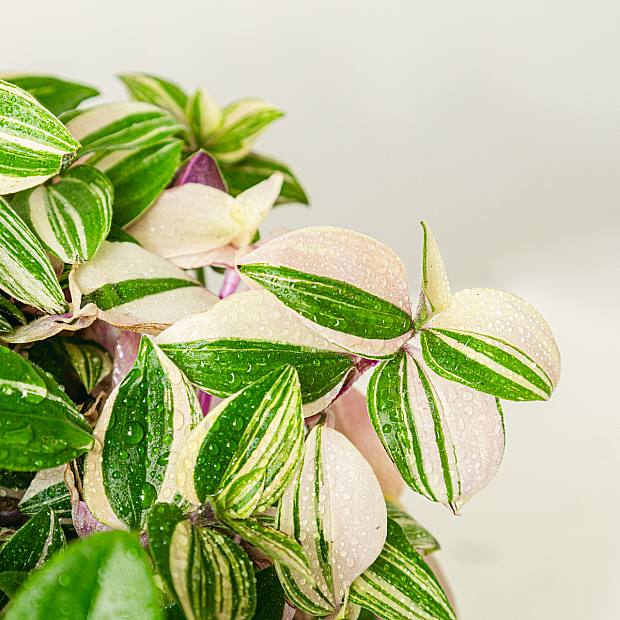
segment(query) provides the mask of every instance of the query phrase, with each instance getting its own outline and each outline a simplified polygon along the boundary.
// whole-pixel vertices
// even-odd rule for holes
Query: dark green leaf
[[[277,620],[282,618],[285,604],[285,595],[273,566],[256,572],[257,605],[253,620]]]
[[[8,571],[4,572],[0,572],[0,590],[9,598],[13,598],[28,576],[28,572],[20,571]]]

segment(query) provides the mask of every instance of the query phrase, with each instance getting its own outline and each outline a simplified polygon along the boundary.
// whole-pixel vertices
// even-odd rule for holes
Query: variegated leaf
[[[281,564],[276,564],[277,571],[288,598],[298,609],[320,617],[337,614],[347,597],[350,584],[375,561],[383,546],[386,534],[386,508],[379,484],[370,466],[352,444],[339,432],[319,424],[313,428],[306,441],[302,467],[287,489],[281,500],[277,526],[282,531],[297,538],[307,554],[314,579],[314,584]]]
[[[0,548],[0,572],[11,571],[30,571],[43,565],[51,555],[64,546],[65,538],[62,528],[54,511],[48,507],[41,510],[16,532],[8,542]]]
[[[101,346],[94,342],[77,339],[63,338],[61,343],[68,357],[68,359],[86,390],[89,394],[99,382],[109,375],[112,370],[112,361],[108,353]]]
[[[66,111],[76,109],[83,101],[100,95],[99,91],[89,86],[47,75],[15,74],[7,74],[0,77],[34,96],[44,107],[57,116]]]
[[[495,398],[442,378],[429,369],[417,351],[400,352],[393,358],[377,367],[372,377],[367,396],[371,421],[378,436],[407,484],[415,491],[434,501],[450,506],[455,512],[490,481],[497,471],[503,455],[504,445],[504,428],[499,404]]]
[[[175,590],[184,612],[188,620],[250,620],[253,616],[256,604],[256,585],[252,564],[243,550],[230,539],[215,531],[207,528],[195,528],[189,521],[183,520],[175,527],[170,544],[170,569]]]
[[[302,186],[290,168],[285,164],[269,157],[256,153],[251,153],[239,161],[232,164],[222,164],[221,168],[231,195],[235,196],[266,179],[277,172],[283,174],[283,183],[276,204],[294,203],[309,204],[308,198]]]
[[[400,525],[394,520],[388,517],[386,542],[378,558],[364,573],[353,582],[350,591],[349,601],[373,612],[385,620],[455,620],[456,616],[436,577],[409,540]]]
[[[0,436],[0,468],[21,471],[34,471],[58,466],[75,458],[90,448],[92,441],[89,426],[70,400],[52,377],[15,352],[0,346],[0,408],[2,412],[3,430]]]
[[[80,144],[60,121],[31,95],[14,85],[0,80],[0,116],[2,120],[0,127],[0,195],[13,193],[36,186],[60,171],[62,166],[73,158],[79,148]]]
[[[66,263],[73,264],[91,259],[97,251],[109,232],[112,220],[113,188],[106,176],[93,167],[83,165],[71,169],[64,173],[58,183],[43,185],[15,196],[11,204],[37,235],[47,249]]]
[[[75,287],[81,294],[81,303],[84,308],[91,303],[97,306],[101,319],[120,328],[149,333],[158,333],[184,316],[205,311],[214,305],[218,298],[182,271],[165,260],[133,243],[105,241],[94,259],[80,265],[71,276]]]
[[[446,268],[436,240],[428,224],[422,222],[424,237],[422,259],[422,297],[421,301],[422,307],[418,310],[417,323],[422,324],[428,320],[431,316],[446,309],[450,305],[451,299],[451,291]]]
[[[126,226],[135,220],[147,210],[171,181],[179,165],[183,141],[174,139],[170,139],[163,142],[137,149],[110,151],[96,156],[89,162],[108,177],[114,188],[114,198],[113,221],[118,226]]]
[[[61,117],[70,132],[82,143],[81,154],[104,150],[132,149],[145,147],[162,141],[179,132],[183,128],[174,117],[164,110],[148,103],[136,101],[104,103],[91,108],[76,110],[65,114]]]
[[[65,481],[65,473],[68,465],[62,465],[57,467],[37,472],[19,503],[19,510],[23,513],[31,516],[46,508],[52,509],[59,518],[66,517],[70,518],[72,509],[69,489]]]
[[[194,134],[199,144],[205,144],[213,133],[218,129],[222,122],[223,118],[222,110],[217,103],[204,88],[199,88],[192,96],[187,103],[187,117],[188,123]]]
[[[248,155],[255,141],[266,127],[274,121],[283,116],[283,112],[263,101],[256,99],[245,99],[228,105],[224,108],[221,122],[219,128],[211,134],[203,146],[220,161],[228,163],[235,162]]]
[[[295,313],[284,306],[271,294],[262,290],[241,292],[222,300],[206,313],[189,316],[176,323],[158,336],[156,342],[194,384],[208,392],[221,397],[229,396],[282,365],[289,364],[296,368],[300,380],[304,415],[308,416],[323,410],[338,393],[353,365],[352,357],[323,338],[304,324]]]
[[[94,431],[95,447],[86,455],[84,482],[85,500],[96,519],[107,526],[118,528],[142,529],[148,510],[155,501],[172,501],[177,490],[175,479],[177,462],[192,429],[202,417],[195,393],[180,372],[158,349],[148,337],[143,337],[135,364],[122,382],[113,390],[106,403]]]
[[[13,303],[4,297],[0,295],[0,331],[11,331],[17,325],[24,325],[26,321],[25,317],[21,310]]]
[[[303,437],[303,421],[301,409],[301,394],[296,371],[290,365],[278,369],[251,384],[236,395],[222,402],[205,417],[192,433],[183,449],[183,457],[179,462],[177,477],[180,492],[190,503],[198,505],[211,498],[217,512],[225,518],[245,518],[270,506],[277,501],[294,472],[301,452]]]
[[[547,400],[560,379],[560,355],[551,330],[541,315],[525,301],[513,294],[491,289],[467,289],[455,294],[449,307],[432,319],[421,333],[422,350],[427,364],[443,377],[507,400]]]
[[[266,243],[240,260],[239,272],[254,287],[261,286],[275,295],[327,339],[352,352],[367,357],[384,357],[392,354],[410,338],[412,326],[410,302],[405,268],[398,256],[386,246],[368,237],[352,231],[333,227],[312,227],[289,233]]]
[[[121,74],[119,77],[125,85],[129,93],[134,100],[150,103],[171,113],[181,122],[185,122],[185,109],[187,104],[188,98],[184,91],[176,84],[165,79],[158,77],[142,73],[135,73],[131,74]]]
[[[195,183],[189,183],[165,190],[153,206],[127,230],[144,248],[171,260],[195,254],[201,254],[221,247],[230,243],[240,248],[249,245],[259,225],[267,215],[277,198],[282,181],[281,175],[275,174],[268,179],[244,192],[235,198],[213,187]]]
[[[64,295],[48,257],[40,243],[17,213],[0,196],[0,288],[18,300],[52,314],[62,312],[65,307]]]
[[[429,532],[412,517],[407,513],[399,508],[394,504],[386,501],[388,518],[397,523],[402,530],[404,535],[409,543],[422,555],[428,555],[440,549],[440,545],[433,535]]]

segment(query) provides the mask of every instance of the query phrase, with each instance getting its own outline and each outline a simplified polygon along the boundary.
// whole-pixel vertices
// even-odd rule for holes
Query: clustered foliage
[[[263,101],[248,98],[221,108],[203,88],[189,96],[175,84],[144,74],[121,75],[131,100],[82,106],[99,92],[89,87],[46,76],[14,75],[0,82],[0,305],[0,471],[1,504],[0,589],[7,620],[42,618],[174,618],[231,620],[292,618],[296,610],[317,618],[453,619],[453,609],[424,557],[439,548],[435,539],[398,505],[396,495],[375,463],[386,453],[410,489],[456,512],[496,474],[504,450],[504,423],[499,400],[547,400],[559,379],[559,353],[547,324],[529,304],[509,293],[482,288],[451,293],[444,264],[431,229],[423,223],[422,285],[417,308],[413,310],[405,267],[393,250],[359,233],[334,227],[314,227],[261,239],[257,230],[273,206],[285,202],[308,203],[304,190],[288,166],[252,150],[257,136],[283,113]],[[372,371],[365,414],[347,390],[365,372]]]

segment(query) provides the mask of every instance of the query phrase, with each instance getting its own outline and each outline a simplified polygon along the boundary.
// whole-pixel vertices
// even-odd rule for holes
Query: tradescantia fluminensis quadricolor
[[[434,538],[399,506],[400,478],[414,491],[457,512],[495,476],[505,447],[501,400],[546,400],[559,379],[559,354],[551,332],[537,311],[516,295],[486,288],[452,292],[437,242],[428,225],[423,224],[421,293],[413,305],[405,266],[390,248],[355,231],[319,226],[261,239],[257,231],[273,206],[285,202],[308,203],[304,191],[289,167],[253,150],[258,135],[282,113],[263,101],[248,98],[221,108],[202,88],[190,96],[172,82],[146,75],[121,75],[131,97],[128,101],[82,104],[99,93],[90,87],[46,76],[8,74],[0,84],[0,478],[2,488],[0,582],[6,618],[174,618],[231,620],[292,618],[295,611],[319,618],[452,619],[456,614],[424,557],[439,548]],[[351,387],[364,372],[372,373],[365,409]],[[219,296],[211,287],[220,278]]]

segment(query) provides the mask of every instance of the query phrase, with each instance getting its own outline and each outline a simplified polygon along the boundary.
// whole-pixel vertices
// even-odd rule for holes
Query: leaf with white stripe
[[[50,375],[8,348],[0,347],[0,410],[2,414],[3,428],[0,434],[0,468],[19,471],[34,471],[58,466],[76,458],[91,447],[92,441],[89,426],[70,400]]]
[[[39,567],[54,553],[65,545],[65,537],[55,512],[49,508],[44,508],[33,517],[15,533],[12,537],[0,550],[0,572],[11,571],[29,571]]]
[[[85,499],[90,510],[98,521],[110,527],[136,529],[143,529],[148,510],[155,501],[173,501],[176,491],[176,466],[191,431],[202,417],[195,391],[187,382],[180,372],[147,337],[143,337],[134,365],[122,382],[116,387],[108,398],[94,431],[95,447],[86,455],[84,481]]]
[[[81,142],[82,148],[80,152],[83,154],[102,150],[135,149],[158,143],[181,131],[182,127],[177,120],[166,111],[151,104],[137,101],[113,102],[65,113],[62,117],[68,130]]]
[[[3,79],[15,85],[34,96],[44,107],[57,116],[66,111],[76,109],[83,101],[100,95],[99,91],[89,86],[47,75],[13,74],[0,76]]]
[[[377,367],[372,377],[367,396],[370,419],[377,434],[408,486],[431,500],[445,504],[457,512],[463,504],[486,485],[497,472],[504,451],[504,429],[499,405],[495,398],[442,378],[431,371],[417,353],[401,351],[393,358]]]
[[[364,235],[340,228],[328,227],[312,227],[289,233],[271,240],[244,257],[240,262],[239,271],[252,287],[263,287],[300,315],[303,319],[328,340],[354,353],[368,357],[385,357],[395,352],[410,338],[412,326],[411,309],[405,268],[399,257],[388,247]]]
[[[387,537],[384,547],[376,561],[358,578],[353,583],[350,590],[349,601],[377,614],[384,620],[455,620],[456,616],[445,593],[429,567],[408,539],[402,528],[395,520],[388,518]]]
[[[205,311],[215,304],[218,298],[191,278],[183,271],[162,258],[131,242],[109,242],[105,241],[94,259],[80,265],[72,275],[74,286],[81,295],[81,305],[84,309],[90,302],[99,309],[99,318],[120,328],[156,334],[185,316]]]
[[[305,191],[293,172],[286,164],[261,154],[251,153],[243,159],[233,164],[222,164],[221,169],[226,181],[231,195],[235,196],[266,179],[276,172],[283,174],[283,183],[276,204],[296,203],[308,205],[309,201]]]
[[[560,371],[560,355],[550,328],[538,311],[522,299],[510,293],[491,289],[467,289],[454,295],[450,306],[431,320],[420,335],[425,362],[436,372],[446,378],[507,400],[545,400],[549,398],[559,379]]]
[[[61,342],[69,361],[79,378],[87,392],[91,392],[96,385],[102,380],[109,375],[112,370],[112,360],[106,350],[98,344],[92,341],[87,341],[75,338],[64,338]]]
[[[221,122],[219,127],[208,139],[203,145],[209,153],[213,154],[219,161],[229,163],[238,161],[248,155],[255,141],[268,125],[283,116],[283,112],[275,108],[271,105],[261,100],[255,99],[244,99],[237,102],[230,104],[224,108]]]
[[[265,290],[242,292],[221,300],[209,311],[182,319],[159,335],[155,341],[195,385],[206,391],[220,397],[228,397],[278,367],[289,364],[296,368],[300,380],[304,415],[309,416],[323,410],[337,394],[354,365],[351,356],[326,340],[302,322],[299,317]]]
[[[396,522],[401,528],[409,543],[422,555],[428,555],[440,549],[440,545],[434,536],[412,517],[394,504],[386,501],[388,518]]]
[[[314,582],[280,564],[275,565],[288,598],[298,609],[320,617],[337,614],[346,600],[350,584],[373,563],[383,548],[386,534],[386,508],[380,486],[369,464],[352,444],[341,433],[319,424],[313,428],[306,441],[302,466],[282,497],[277,522],[278,529],[296,538],[308,556]]]
[[[114,188],[114,198],[113,221],[118,226],[126,226],[137,218],[150,207],[172,179],[179,165],[183,143],[181,140],[171,139],[157,144],[138,149],[120,150],[105,152],[88,162],[108,177]]]
[[[422,307],[417,311],[416,324],[423,324],[433,315],[446,309],[451,304],[451,290],[444,261],[433,233],[427,223],[421,222],[424,236],[422,258]]]
[[[194,527],[189,521],[181,521],[175,528],[170,545],[170,569],[174,585],[179,601],[188,620],[250,620],[254,614],[256,603],[256,585],[252,563],[243,550],[230,539],[211,529]]]
[[[54,115],[40,104],[33,96],[14,85],[0,80],[0,163],[0,195],[13,193],[36,186],[60,171],[63,165],[72,160],[81,145]]]
[[[20,301],[52,314],[64,312],[65,304],[64,296],[50,261],[41,244],[18,214],[0,196],[0,288]]]
[[[52,509],[58,517],[71,517],[71,498],[68,486],[65,482],[65,473],[68,465],[62,465],[54,468],[39,471],[34,477],[18,505],[20,512],[31,516],[46,508]]]
[[[86,261],[93,257],[108,234],[112,220],[113,188],[106,176],[93,167],[83,165],[71,169],[65,173],[57,183],[43,185],[15,196],[11,204],[15,209],[31,227],[47,249],[58,257],[64,262],[73,264]]]
[[[149,103],[168,111],[174,115],[181,122],[185,122],[185,109],[188,101],[188,97],[181,87],[174,83],[162,78],[142,73],[135,73],[131,74],[122,74],[118,76],[123,82],[132,98],[135,100]]]
[[[247,518],[253,513],[266,509],[278,500],[296,468],[302,447],[304,429],[301,408],[301,396],[297,374],[293,367],[287,365],[272,372],[245,388],[236,395],[222,402],[205,417],[192,433],[183,450],[183,458],[179,461],[177,480],[181,494],[192,504],[200,505],[210,498],[218,513],[224,518]]]
[[[204,88],[201,88],[196,90],[187,103],[187,117],[188,123],[200,145],[206,143],[214,131],[218,129],[222,122],[223,118],[222,110],[218,104]]]

